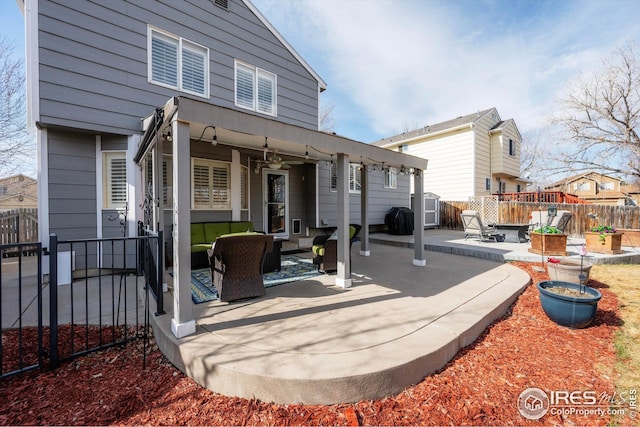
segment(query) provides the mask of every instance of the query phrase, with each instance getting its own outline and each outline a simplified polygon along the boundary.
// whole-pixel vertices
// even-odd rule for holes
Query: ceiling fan
[[[291,161],[282,159],[277,153],[276,151],[269,153],[265,150],[264,156],[264,160],[256,160],[256,168],[261,168],[262,166],[266,166],[270,168],[275,170],[282,169],[289,169],[292,165],[303,164],[303,161]]]

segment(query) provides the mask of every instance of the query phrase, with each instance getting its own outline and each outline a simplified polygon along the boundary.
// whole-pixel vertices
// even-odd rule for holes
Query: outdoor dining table
[[[528,239],[526,234],[530,224],[521,224],[505,223],[503,224],[495,224],[495,228],[497,233],[503,236],[505,242],[518,243],[527,242]]]

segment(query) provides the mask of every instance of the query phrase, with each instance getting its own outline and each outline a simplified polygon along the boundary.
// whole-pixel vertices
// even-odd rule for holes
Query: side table
[[[266,253],[263,262],[263,273],[267,273],[281,270],[281,257],[282,239],[274,239],[272,251]]]

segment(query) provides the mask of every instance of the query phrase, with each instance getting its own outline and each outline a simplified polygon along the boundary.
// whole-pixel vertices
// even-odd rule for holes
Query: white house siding
[[[476,171],[473,196],[482,196],[489,195],[496,190],[495,185],[497,185],[496,181],[492,179],[491,190],[486,190],[485,179],[492,178],[492,172],[493,167],[492,163],[491,142],[489,131],[495,124],[499,122],[499,118],[496,111],[492,110],[475,121],[473,126],[475,141],[475,159]]]
[[[443,200],[467,200],[472,185],[473,177],[473,170],[471,166],[473,157],[473,133],[469,127],[443,136],[416,141],[408,144],[407,153],[416,156],[428,159],[428,166],[424,174],[424,191],[436,194]]]

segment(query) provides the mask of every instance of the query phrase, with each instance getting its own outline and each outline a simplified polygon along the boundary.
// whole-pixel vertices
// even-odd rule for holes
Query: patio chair
[[[495,228],[491,226],[485,226],[482,221],[477,211],[473,210],[464,210],[461,214],[461,219],[463,223],[466,241],[469,237],[477,237],[480,241],[493,239],[496,243],[500,235],[497,233]]]
[[[317,266],[319,272],[326,272],[337,270],[337,230],[329,236],[316,236],[313,241],[312,248],[313,256],[313,264]],[[361,226],[357,224],[350,224],[349,228],[350,234],[350,249],[357,236],[361,228]]]
[[[555,216],[549,218],[547,210],[540,211],[532,211],[530,216],[529,227],[529,232],[546,225],[555,227],[564,233],[566,226],[567,228],[568,223],[572,217],[572,213],[567,210],[558,210]]]
[[[218,292],[221,301],[225,302],[266,295],[262,275],[263,261],[266,253],[271,251],[273,246],[273,236],[262,234],[247,234],[245,235],[236,235],[222,236],[217,239],[210,258],[210,263],[212,282]]]

